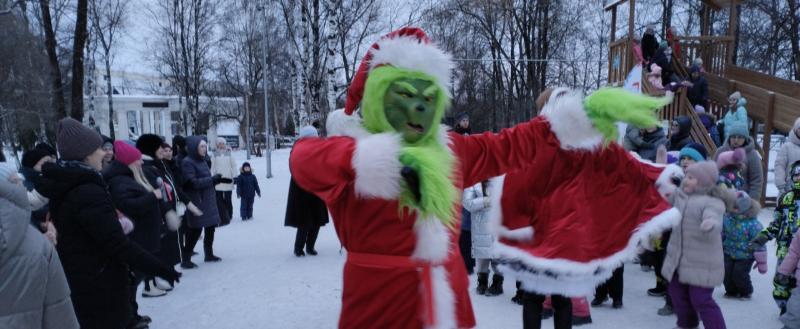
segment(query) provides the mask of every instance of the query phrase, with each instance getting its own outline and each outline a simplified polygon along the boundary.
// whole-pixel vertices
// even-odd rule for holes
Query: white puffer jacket
[[[783,144],[779,150],[775,160],[774,169],[774,180],[777,188],[781,194],[788,192],[791,186],[791,177],[788,173],[793,163],[800,160],[800,137],[798,137],[796,132],[799,127],[800,129],[800,117],[794,123],[792,130],[788,135],[788,141]]]
[[[464,190],[462,202],[464,208],[470,211],[471,217],[472,256],[477,259],[487,259],[492,258],[491,253],[492,246],[494,242],[494,237],[491,233],[489,223],[489,210],[490,204],[489,197],[484,195],[481,183],[475,185]]]
[[[221,174],[222,178],[227,178],[233,180],[237,175],[238,177],[239,170],[236,163],[231,154],[231,152],[226,150],[222,151],[218,150],[212,158],[211,175]],[[234,186],[233,183],[221,183],[215,186],[215,191],[232,191]]]

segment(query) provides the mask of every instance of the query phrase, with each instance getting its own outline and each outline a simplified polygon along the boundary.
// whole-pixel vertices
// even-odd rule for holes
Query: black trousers
[[[616,301],[618,300],[622,301],[623,291],[623,277],[624,265],[623,265],[613,271],[612,277],[605,282],[601,285],[596,288],[595,295],[595,299],[605,299],[607,296]]]
[[[127,327],[131,328],[139,322],[140,316],[138,313],[137,292],[138,286],[146,279],[144,273],[136,271],[132,271],[130,274],[130,295],[129,295],[132,312],[133,317],[131,318],[130,322]]]
[[[525,291],[522,296],[523,308],[523,329],[541,329],[543,304],[547,296]],[[572,303],[569,297],[558,295],[551,295],[551,299],[554,315],[554,329],[568,329],[572,328]]]
[[[672,300],[666,287],[670,284],[663,276],[661,272],[662,272],[663,265],[666,257],[666,252],[671,234],[671,230],[662,235],[661,249],[654,252],[654,268],[657,279],[657,286],[663,286],[667,292],[665,296],[665,304],[671,307],[673,305]]]
[[[465,230],[461,230],[459,241],[459,248],[468,274],[473,274],[475,265],[475,260],[472,256],[472,246],[471,231]]]
[[[724,281],[724,285],[726,293],[747,296],[753,294],[753,287],[750,276],[750,275],[755,259],[746,259],[742,260],[734,259],[725,254],[724,259],[725,270]]]
[[[225,209],[227,215],[231,218],[233,217],[232,191],[216,191],[216,197],[220,204],[224,205]]]
[[[208,227],[204,228],[188,228],[186,235],[186,243],[185,248],[183,252],[183,260],[190,260],[193,250],[196,245],[203,230],[205,230],[204,241],[203,239],[204,251],[204,255],[207,257],[213,255],[213,244],[215,232],[215,227]]]
[[[298,228],[297,231],[294,247],[295,252],[302,251],[305,245],[306,250],[314,250],[315,243],[317,239],[320,228],[321,227],[317,226],[312,228]]]

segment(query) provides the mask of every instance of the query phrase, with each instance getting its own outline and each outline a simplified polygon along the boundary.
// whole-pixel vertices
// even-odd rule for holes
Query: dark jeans
[[[473,274],[475,265],[475,260],[472,256],[472,248],[471,231],[465,230],[461,230],[459,242],[459,248],[468,274]]]
[[[233,217],[233,212],[232,214],[233,209],[232,196],[232,191],[216,191],[216,197],[220,204],[224,205],[225,209],[224,209],[229,217]]]
[[[183,252],[183,256],[184,260],[190,260],[193,251],[203,230],[205,230],[204,241],[203,240],[204,248],[204,255],[207,257],[213,255],[213,244],[215,232],[215,227],[208,227],[204,228],[188,228],[186,235],[186,244],[185,249]]]
[[[523,329],[541,329],[543,304],[547,296],[525,291],[522,296],[523,310]],[[551,299],[554,315],[554,329],[568,329],[572,328],[572,303],[569,297],[558,295],[551,295]]]
[[[242,219],[251,218],[252,218],[253,214],[253,211],[254,197],[243,197],[241,198],[240,209],[240,214]]]
[[[726,327],[722,312],[712,296],[713,288],[707,288],[684,284],[679,282],[677,270],[669,286],[669,292],[674,301],[673,309],[677,317],[677,326],[684,328],[694,328],[698,326],[701,318],[705,329],[725,329]]]
[[[302,251],[305,245],[306,250],[314,250],[315,243],[319,233],[320,227],[316,225],[316,227],[309,229],[304,229],[298,228],[297,231],[294,248],[295,252]]]
[[[623,265],[613,271],[612,277],[605,282],[601,285],[596,288],[595,297],[597,299],[604,299],[609,297],[615,301],[621,301],[623,294],[623,277],[624,265]]]
[[[753,292],[753,287],[750,277],[750,273],[753,267],[754,259],[737,260],[725,255],[724,260],[725,268],[724,285],[726,293],[735,295],[750,296]]]

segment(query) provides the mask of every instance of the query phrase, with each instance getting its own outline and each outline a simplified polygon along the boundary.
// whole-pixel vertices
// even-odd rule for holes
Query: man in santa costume
[[[542,116],[548,119],[558,142],[552,145],[538,145],[538,153],[546,153],[545,161],[534,161],[524,168],[493,180],[494,189],[490,219],[496,232],[501,238],[495,245],[495,253],[502,261],[501,270],[521,280],[524,328],[537,329],[541,327],[542,304],[547,294],[567,306],[554,308],[555,329],[571,328],[569,298],[586,296],[594,292],[595,287],[604,282],[623,262],[633,258],[641,245],[646,245],[651,236],[666,230],[680,220],[680,213],[665,201],[665,197],[675,185],[673,179],[682,175],[680,167],[659,165],[639,159],[612,141],[617,135],[616,121],[638,122],[639,127],[655,126],[656,122],[639,111],[638,98],[623,94],[613,98],[616,107],[614,112],[596,111],[603,106],[594,103],[612,101],[605,97],[597,98],[591,95],[585,99],[579,94],[564,88],[545,91],[539,101]],[[566,125],[554,124],[564,118],[571,118]]]
[[[348,253],[344,268],[342,306],[339,328],[470,328],[476,325],[468,293],[468,278],[457,247],[462,188],[534,163],[551,161],[552,151],[541,151],[557,148],[561,136],[554,132],[558,126],[567,124],[571,117],[559,117],[557,122],[541,116],[496,134],[466,135],[448,134],[439,123],[448,105],[452,62],[449,55],[436,47],[420,29],[404,28],[388,34],[375,43],[365,56],[348,90],[345,109],[330,113],[327,124],[328,139],[306,138],[297,142],[290,157],[290,170],[298,185],[322,198],[329,208],[339,239]],[[664,105],[665,100],[636,96],[639,118],[654,123],[654,110]],[[598,98],[612,99],[627,92],[615,89],[597,91]],[[596,104],[599,113],[613,111],[614,101]]]

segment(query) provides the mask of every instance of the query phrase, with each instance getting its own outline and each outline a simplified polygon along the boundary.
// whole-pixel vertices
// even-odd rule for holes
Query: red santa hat
[[[372,69],[385,65],[390,65],[407,70],[423,72],[435,78],[442,88],[447,92],[450,86],[450,77],[452,66],[451,56],[439,48],[434,44],[422,29],[414,27],[405,27],[389,33],[373,44],[364,57],[348,89],[344,112],[348,115],[352,114],[359,105],[362,99],[366,81]]]

